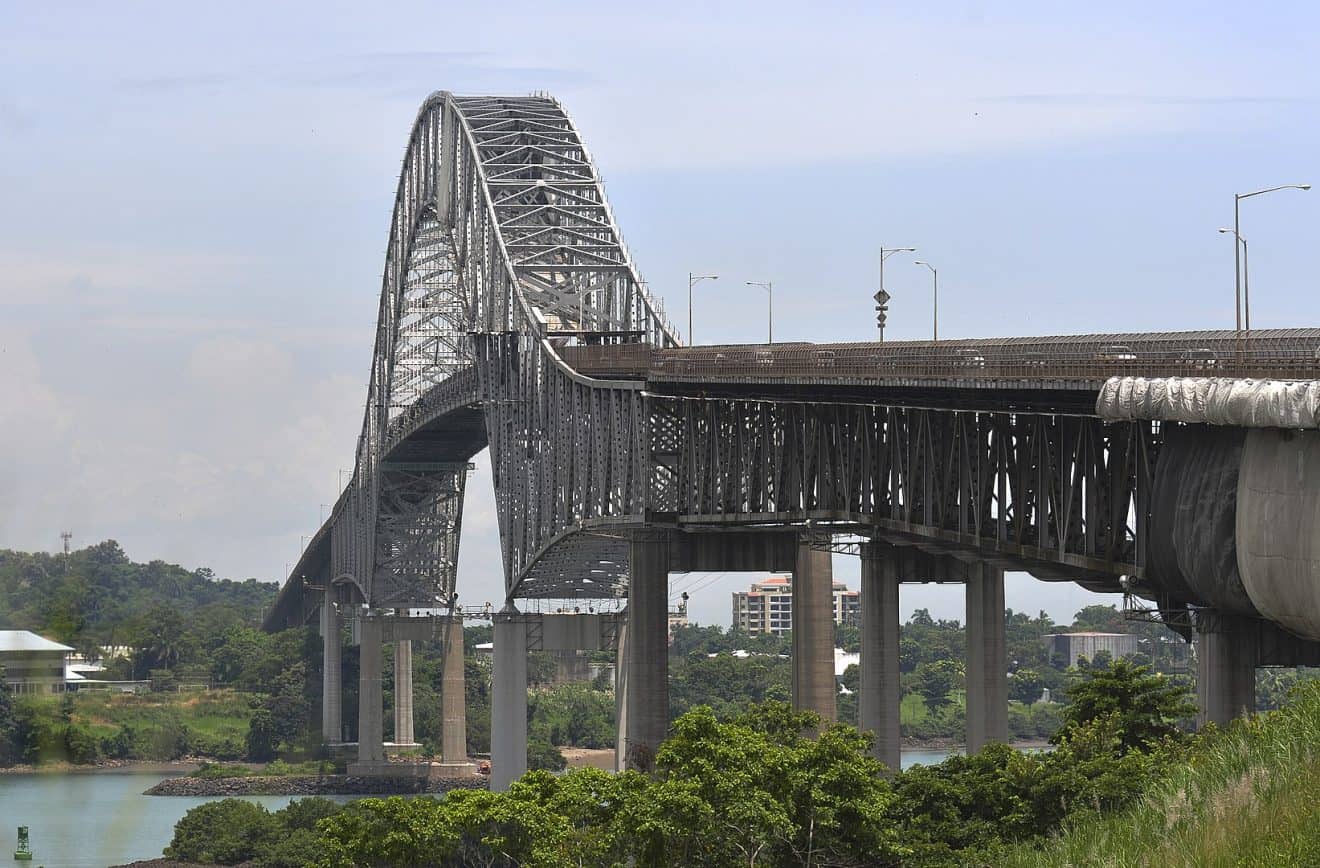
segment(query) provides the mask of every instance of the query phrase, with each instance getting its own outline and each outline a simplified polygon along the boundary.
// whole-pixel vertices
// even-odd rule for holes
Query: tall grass
[[[1126,866],[1320,866],[1320,685],[1312,681],[1298,688],[1290,706],[1237,723],[1224,731],[1203,735],[1186,764],[1176,765],[1148,788],[1141,800],[1125,811],[1104,816],[1090,815],[1075,819],[1041,849],[1021,848],[1002,855],[995,863],[1012,866]]]

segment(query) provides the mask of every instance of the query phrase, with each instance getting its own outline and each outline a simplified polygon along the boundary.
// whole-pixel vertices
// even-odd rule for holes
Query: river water
[[[49,868],[98,868],[157,857],[172,838],[174,825],[190,808],[211,799],[203,797],[143,796],[144,791],[172,773],[132,771],[106,771],[81,773],[0,775],[0,863],[9,864],[18,825],[28,825],[35,858],[31,865]],[[937,763],[950,753],[945,750],[913,750],[903,752],[902,766]],[[288,804],[294,796],[253,796],[245,798],[275,811]],[[336,801],[348,801],[351,797],[332,797]]]

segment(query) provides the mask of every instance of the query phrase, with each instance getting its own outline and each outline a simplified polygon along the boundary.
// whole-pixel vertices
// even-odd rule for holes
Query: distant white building
[[[792,579],[788,576],[774,576],[764,581],[753,583],[748,591],[734,592],[732,596],[733,611],[732,626],[752,634],[771,633],[780,636],[792,630]],[[843,582],[833,582],[834,623],[839,624],[855,624],[860,622],[860,608],[859,593],[848,589]]]
[[[21,630],[0,630],[0,666],[4,666],[4,680],[16,694],[47,694],[64,692],[66,688],[66,656],[74,650],[70,647],[44,638],[29,631]]]
[[[1069,633],[1049,634],[1043,638],[1051,658],[1057,656],[1066,661],[1067,666],[1076,666],[1079,659],[1083,657],[1092,662],[1098,653],[1107,652],[1113,660],[1134,655],[1138,652],[1138,637],[1133,634],[1086,631]]]

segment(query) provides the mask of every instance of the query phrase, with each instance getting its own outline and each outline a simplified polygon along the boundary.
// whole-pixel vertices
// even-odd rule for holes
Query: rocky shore
[[[255,776],[209,779],[186,777],[167,778],[145,791],[144,795],[179,796],[237,796],[270,795],[319,796],[330,795],[395,795],[429,793],[436,794],[463,788],[485,789],[488,781],[484,776],[450,777],[371,776],[327,775],[321,776],[307,775],[303,776]]]

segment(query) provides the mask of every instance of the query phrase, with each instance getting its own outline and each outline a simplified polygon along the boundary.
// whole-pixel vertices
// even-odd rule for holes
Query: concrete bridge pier
[[[792,589],[793,620],[792,627],[792,696],[794,709],[814,711],[827,723],[836,721],[836,697],[838,690],[834,669],[834,613],[831,550],[813,547],[811,538],[805,536],[799,540]]]
[[[385,762],[383,740],[383,668],[382,639],[384,626],[382,617],[364,613],[360,621],[360,666],[359,689],[358,762],[360,768],[368,770]]]
[[[642,532],[635,535],[631,543],[629,598],[627,613],[626,653],[623,657],[624,708],[619,713],[624,722],[624,740],[616,749],[621,751],[623,768],[649,769],[668,728],[668,578],[670,567],[670,535],[663,532]]]
[[[320,630],[323,642],[322,738],[323,742],[330,745],[341,744],[343,735],[342,712],[342,640],[339,616],[332,592],[328,588],[323,595],[320,614]]]
[[[1252,619],[1225,614],[1215,610],[1203,609],[1197,612],[1198,668],[1197,686],[1198,724],[1211,722],[1224,727],[1234,719],[1255,712],[1255,670],[1259,655],[1258,631]]]
[[[395,641],[394,656],[394,745],[399,746],[410,746],[414,745],[412,641],[408,639],[400,639]]]
[[[506,789],[527,771],[527,728],[528,648],[526,624],[514,606],[510,604],[495,616],[493,629],[494,663],[492,682],[490,790],[498,792]]]
[[[899,651],[900,623],[897,559],[892,548],[882,543],[871,542],[861,545],[861,637],[859,703],[859,728],[873,734],[872,754],[896,773],[900,768],[901,752],[900,713],[902,694],[900,682]]]
[[[447,764],[466,764],[468,760],[466,733],[463,620],[461,616],[454,616],[446,626],[445,646],[442,668],[441,701],[442,705],[442,763]]]
[[[967,629],[966,687],[967,749],[969,754],[977,752],[989,742],[1008,742],[1007,707],[1007,660],[1005,627],[1004,570],[982,562],[968,565],[966,584]]]

